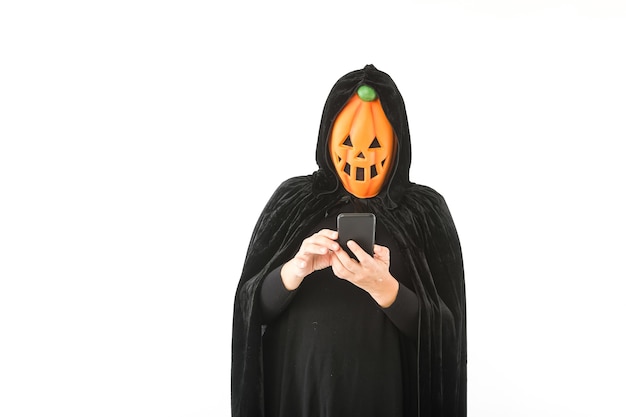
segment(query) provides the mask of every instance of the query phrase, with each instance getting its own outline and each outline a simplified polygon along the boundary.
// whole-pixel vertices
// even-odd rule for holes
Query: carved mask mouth
[[[375,165],[370,165],[369,169],[370,173],[369,178],[365,178],[365,168],[361,167],[356,167],[355,178],[356,181],[364,181],[367,179],[372,179],[378,176],[378,171]],[[352,167],[350,163],[346,161],[342,171],[349,176],[351,176]],[[386,159],[381,161],[381,167],[384,167]],[[337,156],[340,163],[342,161],[341,157]]]

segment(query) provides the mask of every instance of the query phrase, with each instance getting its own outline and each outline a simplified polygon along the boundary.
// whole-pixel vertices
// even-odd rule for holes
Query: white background
[[[624,220],[624,142],[626,138],[626,8],[618,2],[600,1],[413,1],[224,2],[127,0],[100,2],[60,1],[5,1],[0,9],[0,416],[35,416],[195,417],[229,415],[231,319],[234,293],[252,228],[265,202],[281,180],[315,171],[314,153],[323,104],[335,80],[370,63],[391,75],[405,97],[413,143],[412,181],[436,188],[448,201],[463,245],[466,271],[469,345],[468,416],[624,416],[625,363]]]

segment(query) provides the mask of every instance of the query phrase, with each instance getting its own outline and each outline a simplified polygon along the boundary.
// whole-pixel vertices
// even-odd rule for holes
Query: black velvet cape
[[[466,341],[465,288],[462,255],[456,228],[444,198],[432,188],[410,182],[411,147],[407,116],[403,99],[393,80],[385,73],[368,64],[362,69],[350,72],[339,79],[332,88],[324,107],[318,137],[316,159],[319,169],[310,175],[291,178],[280,184],[267,203],[254,228],[235,295],[232,335],[231,406],[233,417],[264,417],[263,401],[262,332],[259,296],[262,281],[268,273],[293,257],[312,228],[347,195],[334,170],[328,148],[328,139],[335,117],[359,86],[367,84],[378,93],[383,109],[393,128],[398,140],[393,172],[381,192],[375,197],[367,200],[368,208],[397,241],[412,274],[412,288],[419,300],[418,340],[416,344],[407,340],[405,348],[414,352],[415,361],[406,372],[412,373],[411,394],[416,399],[417,416],[466,416]]]

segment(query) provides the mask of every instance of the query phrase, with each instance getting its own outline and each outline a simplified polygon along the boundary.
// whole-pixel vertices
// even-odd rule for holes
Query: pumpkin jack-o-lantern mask
[[[343,186],[350,193],[359,198],[370,198],[375,196],[379,193],[391,171],[396,146],[396,142],[393,129],[385,114],[375,91],[370,86],[362,85],[350,99],[336,117],[331,130],[329,144],[329,150],[333,164]]]

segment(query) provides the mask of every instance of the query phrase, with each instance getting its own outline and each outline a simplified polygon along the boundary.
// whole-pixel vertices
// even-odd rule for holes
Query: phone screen
[[[376,219],[374,213],[340,213],[337,217],[337,228],[339,236],[339,244],[352,258],[356,259],[356,256],[348,249],[346,244],[348,240],[353,240],[363,249],[373,257],[373,251],[375,239],[375,225]]]

